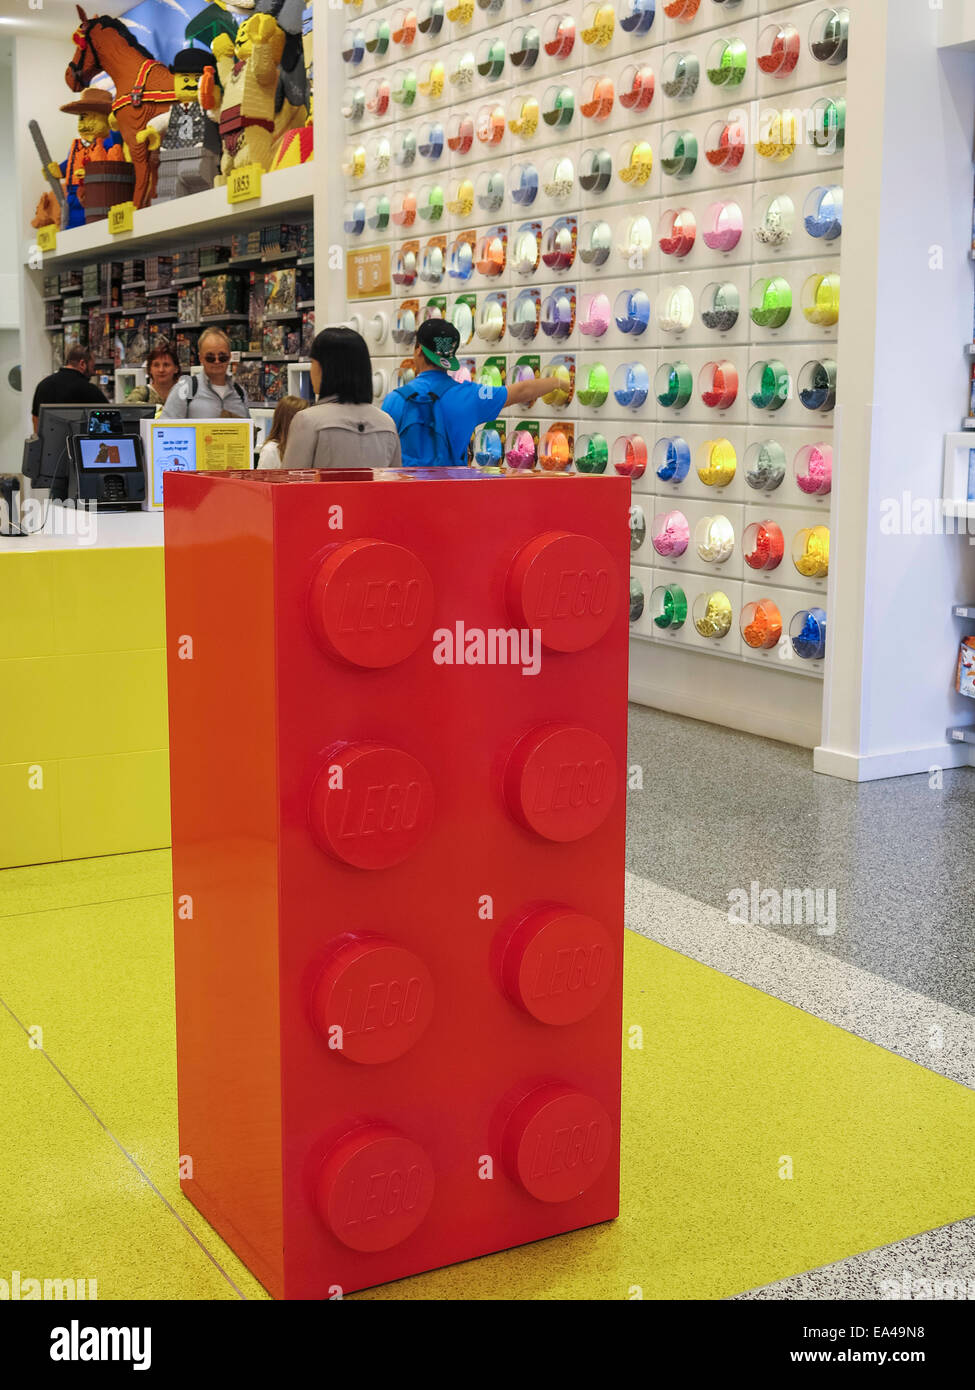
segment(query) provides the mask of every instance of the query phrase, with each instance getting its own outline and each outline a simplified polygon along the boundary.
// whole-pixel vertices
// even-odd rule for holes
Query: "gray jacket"
[[[224,398],[217,394],[206,375],[202,374],[184,376],[173,386],[159,416],[163,419],[217,419],[226,416],[247,420],[249,413],[246,392],[229,377],[226,384],[230,389]]]
[[[401,467],[401,455],[399,437],[391,417],[375,406],[340,404],[335,398],[327,399],[297,414],[292,421],[288,435],[283,466],[288,469],[371,468]]]

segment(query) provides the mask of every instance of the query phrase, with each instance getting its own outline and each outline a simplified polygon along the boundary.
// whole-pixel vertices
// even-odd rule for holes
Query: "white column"
[[[938,53],[940,10],[914,0],[862,0],[852,6],[844,183],[846,191],[841,272],[843,299],[828,612],[831,629],[825,681],[822,744],[815,750],[815,769],[854,780],[893,776],[966,762],[965,750],[945,741],[949,723],[972,721],[975,713],[952,689],[955,652],[964,626],[950,615],[951,602],[975,596],[975,554],[966,537],[925,533],[923,517],[932,515],[941,494],[943,434],[959,427],[968,407],[966,345],[973,339],[972,209],[975,124],[975,53]]]

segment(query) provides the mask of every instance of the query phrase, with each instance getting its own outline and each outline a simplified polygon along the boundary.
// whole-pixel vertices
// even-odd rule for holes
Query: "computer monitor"
[[[24,473],[38,488],[50,488],[52,498],[67,498],[69,482],[69,440],[76,435],[94,436],[102,434],[140,436],[140,421],[155,417],[156,407],[151,404],[107,404],[102,405],[88,404],[64,405],[41,405],[38,418],[37,444],[29,447],[25,454]]]

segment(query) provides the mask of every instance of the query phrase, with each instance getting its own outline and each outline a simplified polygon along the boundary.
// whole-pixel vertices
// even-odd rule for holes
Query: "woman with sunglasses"
[[[246,394],[241,386],[228,377],[231,352],[229,337],[219,329],[207,328],[202,332],[198,342],[199,359],[202,367],[202,374],[184,378],[170,392],[158,418],[181,419],[249,418],[249,412]]]

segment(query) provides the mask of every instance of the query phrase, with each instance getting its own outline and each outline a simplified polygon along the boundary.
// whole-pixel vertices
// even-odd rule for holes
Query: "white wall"
[[[316,191],[314,222],[316,318],[316,332],[329,325],[343,322],[346,316],[346,274],[344,265],[332,265],[332,248],[345,246],[342,226],[344,183],[340,168],[340,153],[348,139],[339,97],[347,82],[339,44],[329,39],[342,29],[337,24],[339,18],[319,0],[313,32],[315,157],[311,167]]]
[[[0,198],[0,472],[17,471],[20,461],[22,397],[8,385],[8,373],[20,360],[20,297],[18,267],[19,243],[16,200],[10,195],[17,185],[13,140],[4,139],[0,141],[0,187],[5,195]],[[12,58],[6,46],[0,58],[0,130],[11,131],[14,123],[13,79]]]
[[[965,346],[973,337],[972,203],[975,126],[975,54],[937,52],[939,11],[912,0],[858,4],[851,39],[843,263],[843,334],[838,405],[839,458],[834,483],[834,542],[829,605],[832,628],[822,745],[816,752],[816,769],[859,780],[965,762],[964,751],[945,742],[945,728],[952,722],[971,722],[975,710],[951,689],[958,638],[969,629],[949,615],[952,601],[975,598],[975,552],[963,536],[883,534],[883,503],[906,492],[931,504],[941,496],[943,434],[959,428],[968,400]]]
[[[17,230],[15,201],[8,194],[17,186],[15,156],[12,140],[0,140],[0,189],[4,190],[5,197],[0,198],[0,329],[16,328],[19,324],[19,300],[17,266]],[[12,60],[0,59],[0,130],[10,130],[14,122],[13,80]]]
[[[8,199],[14,210],[16,263],[23,267],[29,247],[37,235],[29,225],[38,199],[47,186],[41,174],[40,163],[26,124],[32,118],[37,119],[53,160],[63,160],[76,133],[77,118],[60,112],[59,107],[73,98],[64,81],[65,68],[72,53],[69,30],[60,38],[18,37],[14,45],[13,89],[14,111],[12,142],[18,176],[13,185],[14,196]],[[41,300],[42,272],[28,272],[21,274],[21,359],[23,366],[23,389],[20,414],[20,438],[30,431],[29,405],[37,379],[50,372],[50,349]],[[21,458],[18,441],[17,458],[12,464],[9,455],[0,460],[0,470],[19,469]]]

